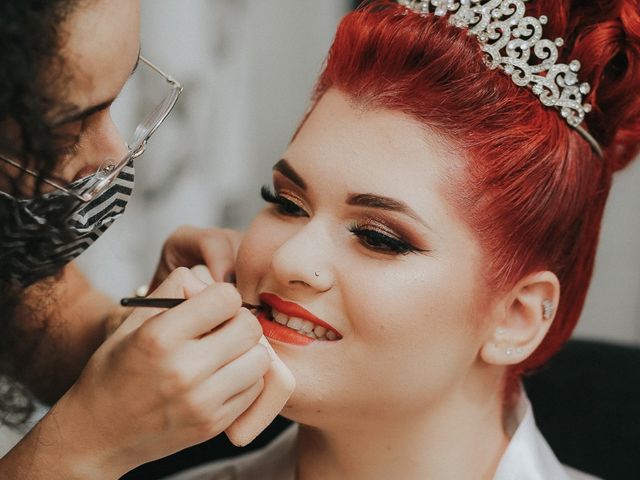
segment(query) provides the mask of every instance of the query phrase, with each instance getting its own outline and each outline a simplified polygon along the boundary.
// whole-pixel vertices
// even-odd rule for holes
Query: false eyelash
[[[425,252],[405,241],[389,235],[375,228],[365,226],[361,224],[356,223],[348,229],[351,233],[358,237],[363,246],[372,250],[388,254],[394,254],[407,255],[416,252]]]
[[[275,192],[267,185],[263,185],[260,190],[261,196],[264,201],[275,205],[279,213],[289,216],[298,217],[308,216],[306,212],[298,205],[294,202]]]

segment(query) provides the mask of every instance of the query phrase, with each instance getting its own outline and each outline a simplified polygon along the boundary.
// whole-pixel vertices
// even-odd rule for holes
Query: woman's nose
[[[280,246],[273,256],[271,265],[274,276],[282,284],[290,288],[312,289],[319,292],[324,292],[330,290],[334,283],[334,274],[331,260],[332,242],[328,232],[321,223],[312,220],[299,230],[284,243]]]

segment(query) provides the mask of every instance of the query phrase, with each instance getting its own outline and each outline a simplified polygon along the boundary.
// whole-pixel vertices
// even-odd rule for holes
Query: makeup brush
[[[120,304],[125,307],[132,307],[139,308],[137,307],[160,308],[172,308],[182,303],[187,299],[179,298],[160,298],[138,297],[128,297],[120,299]],[[263,308],[262,306],[243,302],[242,307],[252,310],[259,310]]]
[[[226,435],[233,444],[240,447],[245,446],[255,439],[274,419],[282,410],[295,388],[295,378],[292,373],[277,355],[265,337],[263,335],[259,342],[267,349],[271,358],[270,368],[264,376],[264,388],[258,397],[249,408],[242,413],[225,431]],[[131,297],[121,299],[121,305],[127,307],[173,308],[186,300],[179,298],[157,298]],[[264,310],[263,306],[243,302],[242,306],[251,310]]]

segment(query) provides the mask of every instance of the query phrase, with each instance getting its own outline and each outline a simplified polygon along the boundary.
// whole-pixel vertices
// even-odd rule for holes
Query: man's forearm
[[[56,405],[13,449],[0,459],[0,480],[28,479],[33,480],[84,480],[89,478],[93,480],[115,480],[126,472],[126,468],[116,468],[117,463],[105,455],[105,451],[97,447],[95,439],[89,437],[94,433],[88,428],[89,422],[83,421],[72,413],[71,418],[63,411],[65,405]]]

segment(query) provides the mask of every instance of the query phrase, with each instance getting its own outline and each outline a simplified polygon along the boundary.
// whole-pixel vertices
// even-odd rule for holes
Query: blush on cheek
[[[251,253],[253,249],[245,236],[237,254],[235,267],[236,279],[236,285],[242,297],[247,300],[252,299],[251,289],[255,287],[258,276],[257,271],[256,258]],[[253,295],[257,297],[257,293]]]
[[[266,212],[262,212],[254,220],[245,234],[240,245],[236,259],[236,268],[237,286],[243,298],[251,298],[259,293],[255,291],[259,279],[267,273],[270,266],[273,255],[277,248],[276,238],[277,228]]]

